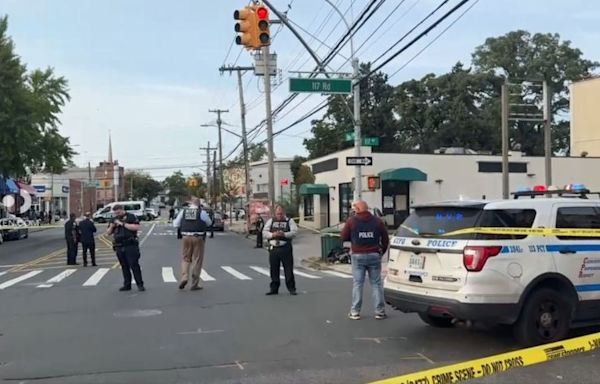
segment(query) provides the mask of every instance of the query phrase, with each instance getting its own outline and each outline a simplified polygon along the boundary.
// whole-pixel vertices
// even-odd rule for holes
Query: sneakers
[[[376,314],[375,317],[376,320],[382,320],[387,318],[387,315],[384,313],[379,313],[381,314]]]
[[[360,320],[360,314],[357,314],[349,313],[348,316],[349,319],[354,320]]]
[[[294,295],[293,296],[297,295],[297,291],[293,290],[295,291],[290,291],[290,295]]]

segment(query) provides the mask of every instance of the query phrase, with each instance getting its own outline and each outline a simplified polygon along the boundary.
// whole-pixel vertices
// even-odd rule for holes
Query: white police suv
[[[518,340],[523,344],[532,345],[564,339],[571,327],[600,322],[600,237],[585,237],[578,230],[566,231],[561,235],[546,235],[521,233],[517,230],[492,233],[470,233],[468,228],[561,228],[580,229],[600,228],[600,199],[588,199],[590,194],[584,190],[570,194],[565,191],[550,193],[541,189],[537,191],[517,193],[516,197],[526,196],[532,198],[495,201],[466,201],[444,202],[418,206],[398,230],[391,243],[388,273],[384,283],[385,299],[391,306],[404,312],[416,312],[427,324],[437,327],[451,327],[457,319],[512,325]],[[451,234],[459,229],[463,233]]]

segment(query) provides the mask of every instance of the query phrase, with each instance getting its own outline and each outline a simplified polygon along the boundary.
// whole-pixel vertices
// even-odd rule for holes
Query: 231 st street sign
[[[352,91],[352,79],[322,79],[300,78],[290,78],[289,86],[290,88],[290,92],[297,93],[310,93],[333,94],[350,94]]]

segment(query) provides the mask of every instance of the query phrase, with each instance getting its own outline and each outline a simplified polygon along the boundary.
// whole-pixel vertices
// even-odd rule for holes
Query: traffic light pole
[[[268,162],[268,194],[270,202],[271,213],[274,213],[275,204],[274,165],[273,137],[271,95],[271,84],[269,68],[269,60],[270,50],[268,45],[262,48],[264,68],[264,82],[265,98],[266,114],[267,136]]]

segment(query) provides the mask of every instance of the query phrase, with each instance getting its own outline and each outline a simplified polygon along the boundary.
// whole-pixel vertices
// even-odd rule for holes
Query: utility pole
[[[245,190],[246,204],[249,204],[250,196],[250,186],[248,148],[246,129],[246,107],[244,102],[244,98],[242,76],[242,71],[253,70],[255,67],[226,67],[222,66],[220,69],[221,72],[227,71],[229,72],[236,71],[237,73],[238,85],[240,101],[242,135],[241,139],[242,139],[244,163],[245,183]]]
[[[217,115],[218,138],[219,142],[218,144],[219,148],[219,190],[220,194],[221,210],[224,211],[224,202],[222,194],[224,186],[223,171],[222,147],[222,131],[221,126],[222,122],[221,115],[223,113],[228,113],[228,110],[214,109],[216,110],[209,110],[209,112],[218,114]]]
[[[213,153],[213,163],[212,161],[213,167],[213,193],[214,205],[216,208],[216,201],[217,197],[221,192],[218,187],[217,176],[217,165],[216,167],[217,162],[216,161],[217,152],[216,149]]]
[[[266,114],[268,161],[268,193],[271,212],[273,215],[275,206],[274,163],[273,138],[271,95],[271,84],[269,68],[269,61],[270,51],[269,46],[264,46],[262,49],[264,68],[264,82],[265,98]]]
[[[361,157],[361,142],[360,109],[360,97],[359,74],[359,62],[357,58],[353,58],[352,62],[354,82],[353,89],[353,95],[354,101],[353,105],[354,123],[354,141],[355,157]],[[362,166],[355,166],[355,183],[354,200],[360,200],[362,196]]]
[[[508,125],[509,117],[509,97],[508,84],[505,82],[501,87],[501,123],[502,155],[502,195],[503,199],[509,199],[509,162],[508,158],[509,144],[509,129]]]
[[[91,164],[92,163],[88,162],[88,190],[90,202],[90,213],[94,213],[92,198],[91,188],[92,182]],[[96,188],[94,188],[94,193],[96,193]]]
[[[209,202],[210,205],[212,201],[211,198],[211,193],[213,188],[211,188],[211,172],[210,163],[211,165],[210,156],[210,151],[218,149],[215,147],[211,147],[210,145],[210,141],[207,142],[207,147],[202,147],[198,149],[202,150],[206,150],[206,161],[207,167],[206,174],[207,181],[206,179],[207,191],[207,199]]]
[[[552,163],[551,165],[552,153],[551,126],[552,120],[552,113],[551,108],[552,98],[551,93],[547,81],[543,81],[543,109],[544,131],[544,138],[545,160],[545,182],[547,186],[552,185]]]

